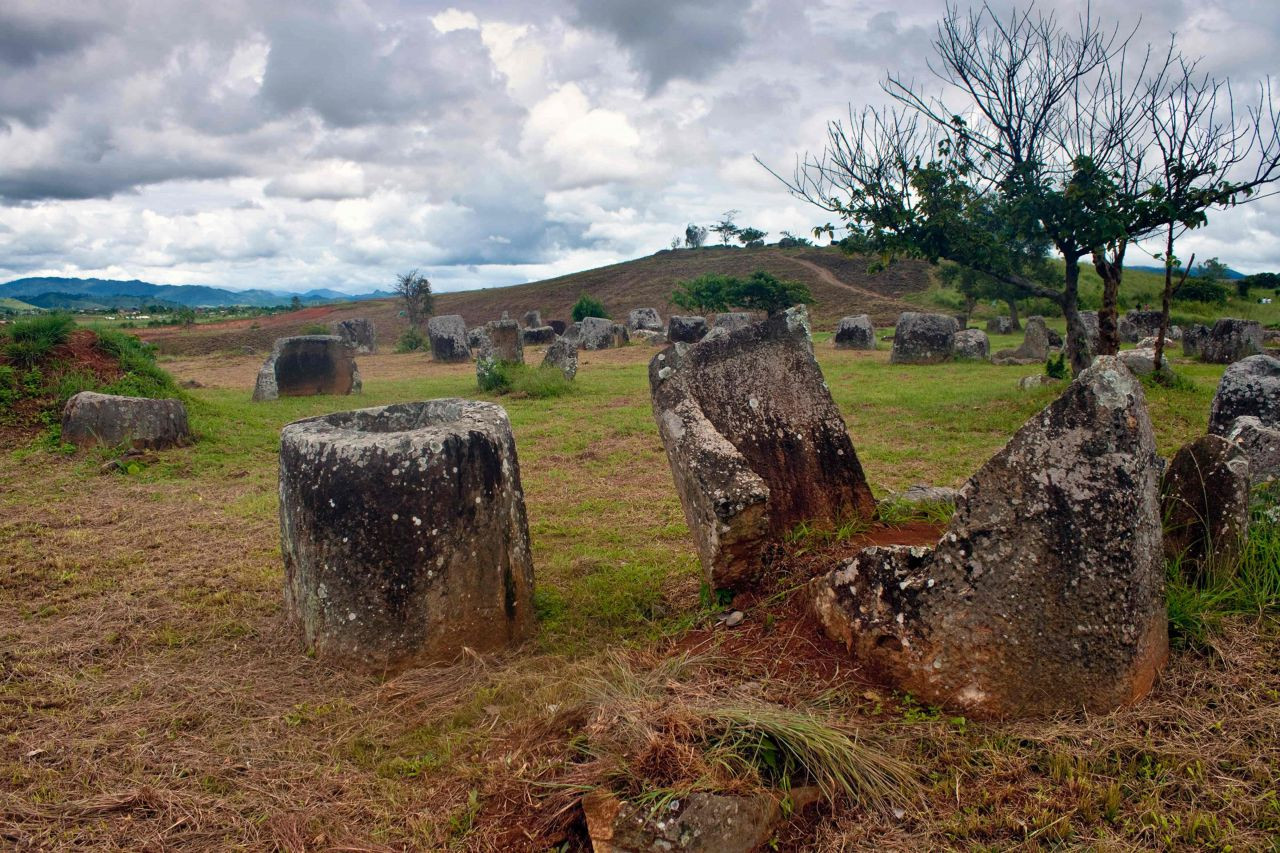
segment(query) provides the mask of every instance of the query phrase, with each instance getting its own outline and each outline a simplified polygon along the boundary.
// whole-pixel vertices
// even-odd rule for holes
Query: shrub
[[[405,353],[417,351],[425,349],[429,343],[425,335],[416,328],[410,327],[401,335],[397,341],[395,349],[396,353]]]
[[[154,346],[145,343],[133,336],[116,330],[100,330],[98,334],[97,349],[117,360],[123,372],[120,378],[100,389],[106,393],[155,398],[176,398],[182,396],[171,376],[156,364]]]
[[[1054,379],[1066,379],[1068,368],[1065,359],[1065,350],[1055,358],[1051,356],[1047,359],[1045,371],[1047,376]]]
[[[512,384],[513,365],[491,358],[482,358],[477,364],[477,385],[481,391],[496,394],[504,394],[510,391]]]
[[[572,318],[574,322],[579,322],[588,317],[609,319],[610,315],[601,302],[585,293],[583,293],[572,308]]]
[[[45,358],[52,349],[66,342],[75,325],[73,318],[68,314],[54,313],[17,322],[11,326],[3,352],[12,362],[25,367],[32,366]]]
[[[678,282],[670,298],[673,303],[683,308],[703,313],[724,311],[732,307],[775,314],[798,304],[810,304],[814,301],[807,287],[799,282],[780,280],[766,271],[758,270],[745,279],[716,274],[707,274],[692,280]]]
[[[729,304],[729,300],[735,281],[732,277],[721,274],[705,274],[694,279],[685,281],[678,281],[670,299],[672,303],[687,310],[702,314],[727,311]]]
[[[1177,290],[1176,299],[1185,301],[1219,305],[1223,305],[1227,302],[1228,292],[1227,287],[1213,280],[1190,277]]]

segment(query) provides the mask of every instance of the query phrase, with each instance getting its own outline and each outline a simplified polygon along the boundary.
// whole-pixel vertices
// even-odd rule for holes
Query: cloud
[[[366,192],[364,171],[359,164],[345,161],[330,161],[307,170],[282,176],[267,183],[264,189],[265,195],[269,196],[307,200],[332,200],[364,197]]]
[[[567,84],[532,107],[523,131],[520,149],[525,155],[542,163],[548,168],[553,186],[560,188],[623,180],[636,176],[641,170],[641,137],[622,112],[591,106],[586,96],[576,84]]]

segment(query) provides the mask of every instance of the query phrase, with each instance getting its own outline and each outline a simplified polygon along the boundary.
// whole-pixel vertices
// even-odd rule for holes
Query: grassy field
[[[165,360],[177,380],[199,380],[188,401],[199,442],[116,474],[99,473],[105,453],[74,457],[23,448],[0,458],[0,840],[17,847],[118,849],[387,850],[396,849],[573,850],[582,844],[575,800],[595,784],[678,793],[692,776],[724,786],[759,784],[766,770],[705,768],[680,732],[699,731],[743,706],[825,722],[907,767],[908,783],[795,814],[775,839],[780,850],[1084,847],[1088,849],[1274,849],[1280,822],[1276,744],[1280,731],[1280,645],[1273,622],[1228,616],[1205,648],[1178,651],[1153,695],[1136,707],[1101,718],[983,724],[951,716],[865,682],[854,664],[816,636],[783,582],[773,596],[740,600],[748,618],[739,630],[717,629],[650,410],[645,368],[653,348],[633,346],[583,355],[574,392],[554,399],[502,398],[516,434],[533,544],[540,626],[536,639],[511,655],[411,671],[386,682],[336,671],[305,657],[282,621],[276,482],[279,429],[291,420],[336,409],[445,396],[478,397],[471,365],[439,366],[416,354],[361,357],[364,396],[248,402],[259,358],[218,355]],[[1017,379],[1036,370],[971,364],[889,366],[886,353],[836,352],[822,335],[816,351],[877,495],[918,482],[957,486],[1058,391],[1018,391]],[[1178,362],[1187,385],[1147,391],[1162,454],[1202,432],[1221,367]],[[815,570],[834,563],[835,554],[818,554]],[[1018,343],[1013,336],[993,339],[993,349]]]

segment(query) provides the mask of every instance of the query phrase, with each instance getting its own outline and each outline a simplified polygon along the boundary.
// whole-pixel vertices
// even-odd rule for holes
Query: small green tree
[[[726,311],[729,305],[729,298],[735,281],[732,277],[721,274],[705,274],[692,280],[678,281],[670,299],[672,303],[686,310],[702,314]]]
[[[799,282],[784,280],[780,280],[768,272],[758,270],[746,279],[736,280],[730,294],[730,304],[741,309],[764,311],[771,315],[777,314],[793,306],[800,304],[812,304],[814,300],[807,286]]]
[[[290,310],[296,311],[301,309],[303,306],[299,295],[295,294],[290,298]]]
[[[404,305],[405,314],[409,321],[411,328],[418,329],[424,321],[433,311],[433,296],[429,280],[415,269],[398,276],[394,289]]]
[[[179,323],[185,328],[189,328],[195,325],[196,319],[196,313],[194,309],[190,307],[184,307],[177,310],[176,317]]]
[[[781,238],[778,243],[778,248],[809,247],[814,243],[806,237],[795,235],[788,231],[783,230]]]
[[[572,309],[572,318],[574,322],[579,322],[588,317],[592,317],[608,319],[609,315],[603,304],[598,300],[583,292]]]
[[[737,209],[724,212],[717,224],[710,226],[710,231],[719,234],[723,245],[728,247],[730,239],[736,236],[740,230],[733,221],[739,212]]]
[[[685,232],[685,247],[693,249],[701,248],[704,244],[708,235],[708,228],[700,226],[691,223],[687,225]]]
[[[1280,274],[1272,272],[1252,274],[1237,281],[1237,290],[1242,298],[1248,298],[1250,289],[1269,290],[1274,291],[1280,288]]]
[[[753,227],[747,227],[740,230],[737,235],[737,239],[744,244],[745,247],[760,247],[764,245],[764,240],[768,232],[763,231]]]

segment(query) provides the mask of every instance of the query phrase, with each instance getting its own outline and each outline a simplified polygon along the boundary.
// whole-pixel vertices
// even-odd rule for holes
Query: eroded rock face
[[[417,663],[451,661],[466,647],[482,652],[499,650],[524,639],[534,631],[532,563],[516,447],[505,412],[496,405],[456,399],[442,399],[331,414],[287,424],[281,435],[280,500],[286,610],[309,650],[322,660],[370,672],[392,673]]]
[[[986,326],[986,332],[994,334],[1008,334],[1013,331],[1011,318],[1008,316],[999,316],[988,319]]]
[[[1042,317],[1034,316],[1027,319],[1025,324],[1024,341],[1020,346],[1014,349],[1005,349],[996,353],[994,360],[996,364],[1015,365],[1043,364],[1047,358],[1050,342],[1049,331]]]
[[[559,338],[548,347],[542,363],[542,367],[553,367],[559,369],[567,379],[574,380],[578,368],[577,347],[573,342],[564,338]]]
[[[674,315],[669,318],[667,333],[668,340],[672,342],[697,343],[708,333],[708,325],[705,317],[695,316],[680,316]]]
[[[843,317],[837,325],[834,337],[834,348],[841,349],[874,350],[876,346],[874,326],[867,314]]]
[[[592,317],[586,317],[581,321],[577,341],[579,348],[585,350],[598,350],[611,348],[620,345],[616,325],[611,320]]]
[[[527,329],[536,329],[544,326],[540,312],[536,309],[525,313],[523,320],[524,327]]]
[[[548,326],[524,328],[521,332],[522,345],[544,345],[553,342],[557,336],[553,328]]]
[[[1164,572],[1155,441],[1141,386],[1116,357],[1099,357],[1052,404],[1031,420],[961,488],[955,517],[936,547],[867,547],[830,574],[811,583],[814,609],[830,637],[843,643],[871,674],[924,700],[984,717],[1049,713],[1082,708],[1103,713],[1145,695],[1166,658],[1168,644],[1164,597]]]
[[[277,339],[270,355],[259,372],[253,396],[254,401],[272,400],[284,396],[307,396],[324,394],[341,395],[360,393],[363,386],[354,357],[354,348],[340,337],[329,335],[308,335]]]
[[[746,312],[725,312],[717,315],[712,325],[713,329],[723,329],[727,331],[733,331],[751,326],[754,321],[752,315]]]
[[[1200,344],[1199,359],[1208,363],[1229,364],[1262,353],[1262,329],[1259,322],[1232,318],[1222,318],[1217,321]]]
[[[1264,425],[1259,418],[1251,416],[1243,416],[1235,419],[1227,436],[1228,440],[1240,448],[1248,458],[1251,483],[1256,485],[1274,480],[1280,476],[1280,429]]]
[[[139,398],[84,391],[73,395],[64,406],[61,419],[61,439],[80,448],[96,445],[112,447],[124,445],[139,449],[164,449],[189,443],[191,434],[184,404],[180,400]]]
[[[663,332],[664,328],[660,315],[655,308],[639,308],[629,311],[626,326],[629,331],[644,330]]]
[[[508,318],[504,318],[497,321],[491,321],[484,326],[485,333],[491,343],[492,351],[491,356],[499,361],[515,364],[524,364],[522,334],[518,323]]]
[[[464,318],[459,314],[432,316],[427,323],[427,334],[433,360],[445,363],[465,362],[471,360],[472,337],[466,326]]]
[[[979,360],[986,360],[989,354],[990,343],[986,333],[981,330],[975,328],[962,330],[956,333],[953,339],[953,356],[958,359]]]
[[[958,324],[954,317],[945,315],[914,312],[904,312],[899,317],[895,330],[890,360],[891,364],[933,364],[950,360],[953,356],[955,334],[959,331]]]
[[[822,523],[874,515],[875,505],[844,423],[814,359],[807,324],[807,314],[802,308],[793,310],[739,330],[709,336],[696,346],[670,346],[650,360],[649,375],[654,413],[690,529],[694,536],[708,581],[719,588],[750,582],[760,573],[762,556],[801,520]]]
[[[1164,522],[1165,557],[1171,561],[1180,560],[1180,569],[1187,578],[1197,579],[1213,573],[1233,572],[1248,534],[1250,474],[1249,460],[1244,451],[1231,441],[1216,435],[1204,435],[1186,444],[1174,455],[1161,480],[1161,503]]]
[[[376,331],[373,322],[366,318],[351,318],[346,320],[336,321],[330,324],[333,334],[340,337],[352,346],[357,353],[371,354],[376,352]]]
[[[1208,433],[1223,436],[1227,435],[1236,419],[1243,416],[1256,416],[1265,427],[1280,428],[1280,360],[1268,355],[1253,355],[1232,364],[1224,372],[1211,404]]]

